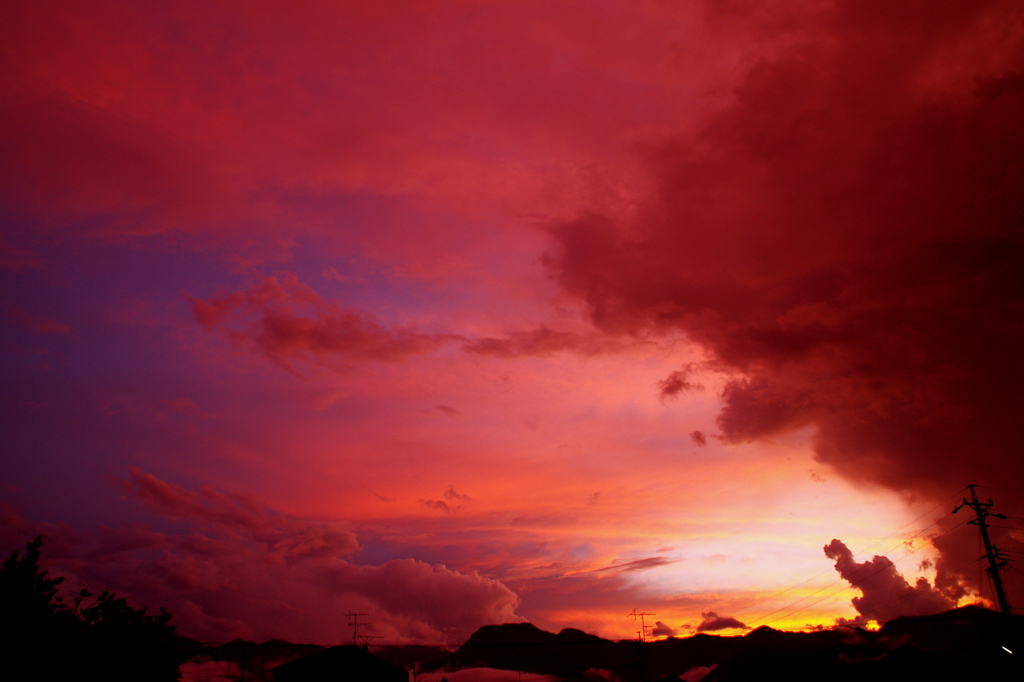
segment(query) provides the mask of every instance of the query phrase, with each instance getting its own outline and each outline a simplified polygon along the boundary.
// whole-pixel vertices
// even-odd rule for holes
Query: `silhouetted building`
[[[272,669],[275,682],[409,682],[409,673],[404,669],[368,652],[366,648],[353,645],[332,647],[285,663]]]

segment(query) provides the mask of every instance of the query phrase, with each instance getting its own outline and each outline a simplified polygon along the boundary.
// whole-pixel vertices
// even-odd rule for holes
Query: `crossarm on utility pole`
[[[972,499],[968,501],[966,497],[956,507],[952,513],[956,513],[964,507],[969,507],[976,513],[976,518],[968,523],[978,526],[984,544],[989,565],[986,571],[991,576],[1001,612],[1006,616],[1010,616],[1010,607],[1006,597],[1001,578],[1000,569],[1008,564],[998,548],[993,545],[989,537],[986,519],[989,516],[1002,519],[1007,518],[1003,515],[989,510],[995,503],[990,499],[986,502],[981,502],[975,490],[976,483],[967,486],[970,490]]]

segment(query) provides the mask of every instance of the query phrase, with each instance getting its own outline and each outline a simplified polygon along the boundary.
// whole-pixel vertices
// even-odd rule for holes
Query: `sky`
[[[381,643],[459,643],[482,624],[529,621],[549,631],[571,626],[612,638],[637,636],[631,610],[650,612],[654,636],[816,626],[928,612],[992,598],[969,510],[951,513],[970,482],[1006,516],[992,532],[1001,549],[1024,558],[1024,407],[1019,388],[1024,377],[1024,8],[1011,1],[561,2],[207,2],[7,2],[0,23],[0,402],[0,550],[11,552],[43,533],[46,565],[72,588],[113,589],[137,606],[173,609],[180,633],[213,643],[238,637],[336,644],[350,638],[345,612],[365,613]],[[1013,565],[1004,574],[1011,602],[1024,603],[1024,575]]]

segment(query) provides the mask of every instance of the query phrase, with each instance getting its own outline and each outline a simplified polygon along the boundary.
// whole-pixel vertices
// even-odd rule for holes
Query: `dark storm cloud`
[[[647,158],[659,188],[631,222],[593,212],[551,227],[557,246],[547,260],[564,289],[584,300],[594,322],[611,335],[681,331],[706,350],[708,360],[726,376],[718,425],[725,443],[742,443],[809,426],[815,427],[815,456],[847,478],[941,498],[973,479],[1024,486],[1018,446],[1024,439],[1024,406],[1019,389],[1024,380],[1024,168],[1024,41],[1012,3],[905,2],[892,3],[840,2],[819,11],[779,13],[791,42],[755,65],[735,93],[735,100],[696,134],[650,145]],[[712,14],[724,30],[757,30],[762,17],[723,9]],[[686,389],[685,378],[670,380],[662,393]]]

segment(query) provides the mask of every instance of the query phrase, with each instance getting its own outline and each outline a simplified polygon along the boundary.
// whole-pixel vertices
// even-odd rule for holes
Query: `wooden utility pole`
[[[978,526],[985,549],[985,556],[988,560],[989,566],[986,570],[991,577],[1001,611],[1005,616],[1010,616],[1010,607],[1006,597],[1001,578],[1000,569],[1008,564],[1008,560],[1002,556],[1000,550],[991,543],[988,533],[988,525],[985,519],[989,516],[1001,519],[1007,519],[1004,515],[989,511],[994,504],[990,498],[987,502],[980,502],[975,490],[976,484],[971,484],[967,486],[970,490],[972,498],[969,502],[965,496],[952,512],[957,513],[962,507],[969,507],[976,513],[976,518],[968,523]]]

